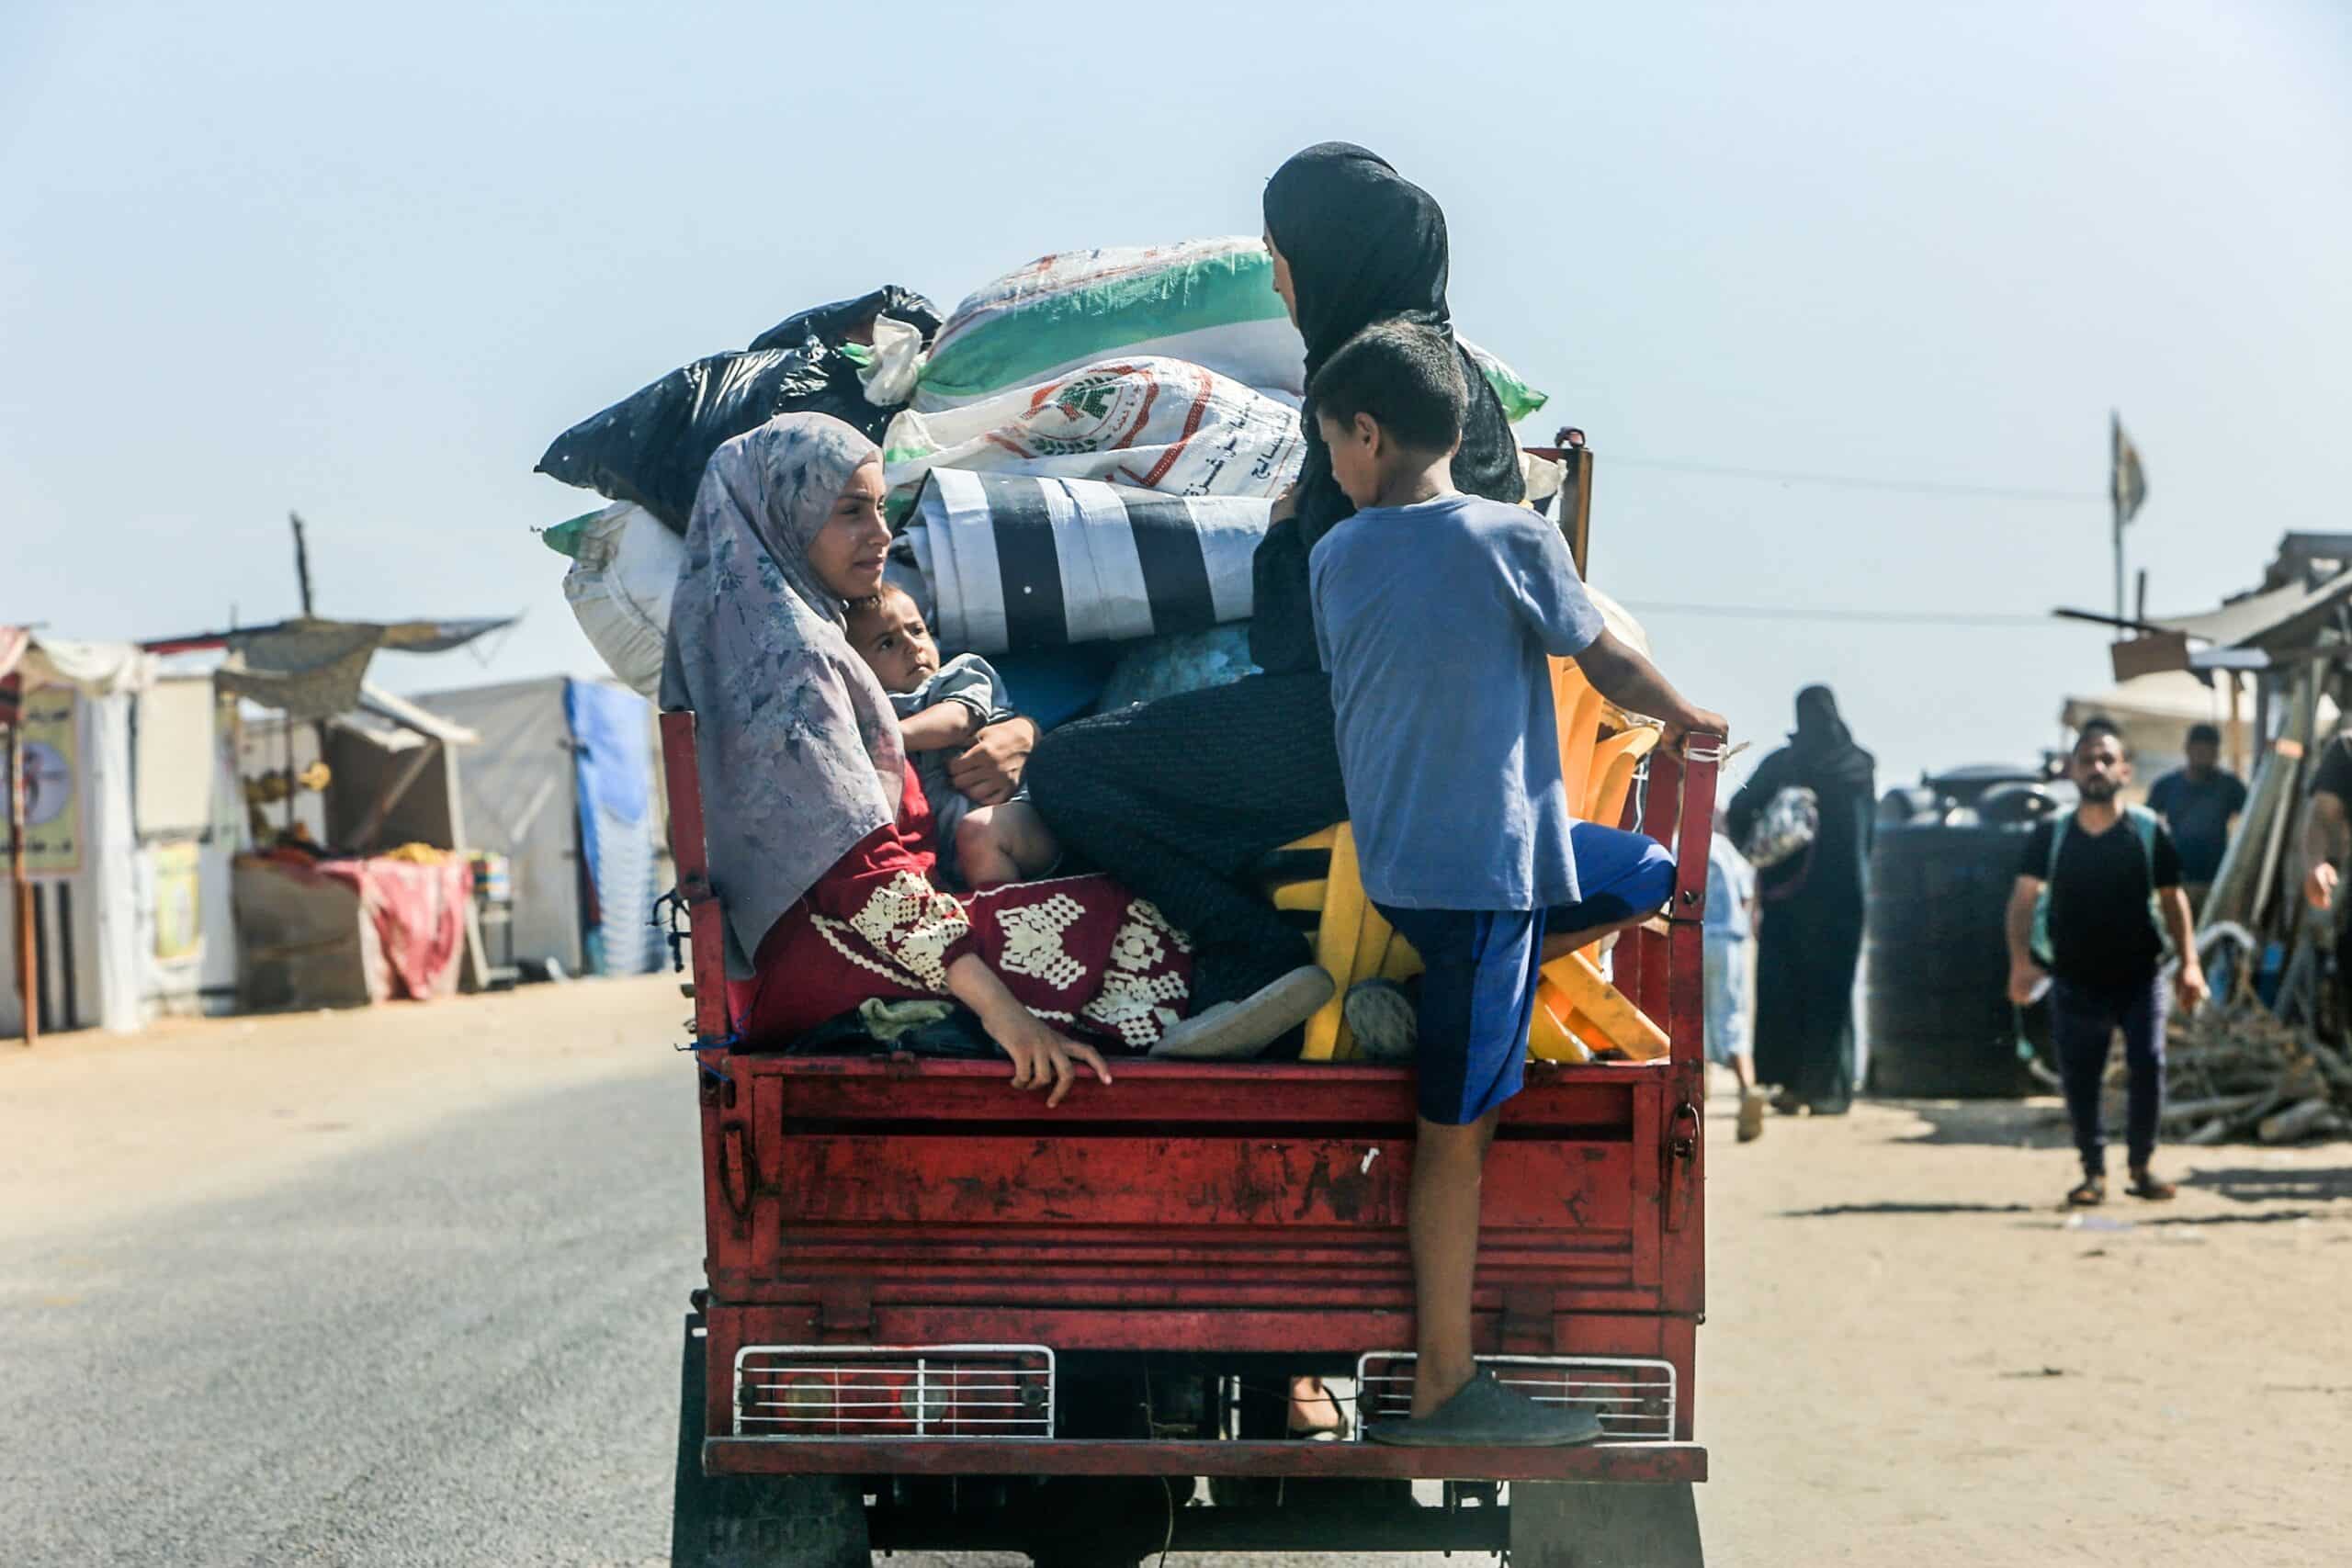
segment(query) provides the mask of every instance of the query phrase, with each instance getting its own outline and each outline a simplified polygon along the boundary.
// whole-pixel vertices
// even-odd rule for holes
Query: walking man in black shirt
[[[2081,804],[2038,825],[2029,838],[2007,912],[2011,1000],[2028,1006],[2049,983],[2053,1039],[2085,1178],[2066,1198],[2071,1206],[2088,1206],[2105,1201],[2105,1151],[2101,1088],[2114,1032],[2123,1031],[2129,1082],[2128,1157],[2132,1195],[2159,1201],[2176,1195],[2151,1169],[2162,1106],[2165,1004],[2157,972],[2165,953],[2159,918],[2181,957],[2177,987],[2180,1005],[2193,1011],[2206,995],[2177,851],[2168,829],[2145,808],[2119,809],[2115,796],[2130,781],[2130,765],[2114,725],[2095,717],[2078,734],[2071,766]]]

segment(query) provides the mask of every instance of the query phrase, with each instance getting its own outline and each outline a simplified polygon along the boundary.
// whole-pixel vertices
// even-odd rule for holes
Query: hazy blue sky
[[[1256,230],[1261,180],[1291,150],[1335,136],[1374,146],[1447,207],[1459,323],[1555,395],[1532,434],[1577,422],[1600,450],[1594,579],[1624,600],[1917,612],[1912,625],[1647,615],[1662,664],[1750,737],[1777,737],[1799,683],[1829,680],[1886,772],[2028,752],[2052,736],[2061,694],[2106,682],[2099,631],[1935,621],[2107,602],[2106,417],[2119,406],[2147,457],[2153,494],[2131,541],[2160,611],[2202,606],[2252,581],[2283,529],[2352,526],[2352,11],[2340,5],[1216,6],[63,6],[19,3],[0,9],[0,613],[65,635],[138,637],[292,610],[286,511],[307,515],[322,612],[356,615],[529,613],[490,666],[388,658],[379,673],[403,690],[597,666],[559,592],[562,563],[528,532],[594,504],[529,469],[552,434],[683,360],[740,344],[792,310],[896,279],[948,302],[1042,251]],[[2075,502],[1994,501],[1699,476],[1634,458],[2078,492]]]

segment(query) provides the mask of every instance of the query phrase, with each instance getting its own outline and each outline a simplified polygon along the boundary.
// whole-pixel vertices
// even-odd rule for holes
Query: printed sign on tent
[[[25,697],[22,721],[26,796],[26,870],[36,879],[62,879],[81,871],[84,847],[81,773],[76,717],[76,694],[71,688],[54,687],[35,691]]]
[[[198,845],[192,840],[157,845],[153,852],[154,884],[154,958],[164,964],[198,957],[201,950],[200,892]]]

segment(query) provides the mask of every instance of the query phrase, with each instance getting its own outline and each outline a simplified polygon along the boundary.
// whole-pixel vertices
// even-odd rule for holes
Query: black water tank
[[[2062,801],[2032,775],[1973,769],[1929,780],[1921,792],[1889,792],[1873,852],[1868,928],[1869,1089],[1874,1094],[1909,1098],[2014,1098],[2039,1091],[2036,1081],[2017,1055],[2018,1020],[2007,997],[2007,957],[2003,921],[2026,831]],[[2028,1019],[2030,1036],[2041,1021]]]

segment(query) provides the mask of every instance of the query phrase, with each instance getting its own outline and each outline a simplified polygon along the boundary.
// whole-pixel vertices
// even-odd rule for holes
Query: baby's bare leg
[[[998,806],[973,807],[958,825],[956,839],[956,863],[967,886],[977,889],[1021,881],[1049,870],[1059,856],[1059,846],[1035,808],[1025,801],[1012,801]]]

